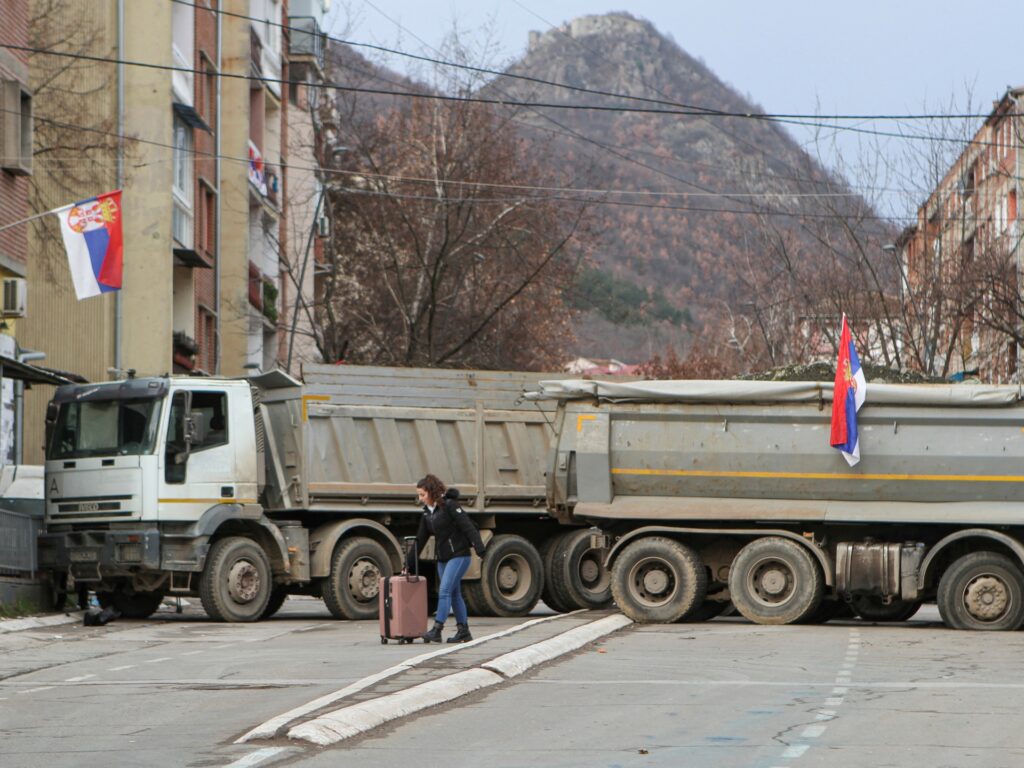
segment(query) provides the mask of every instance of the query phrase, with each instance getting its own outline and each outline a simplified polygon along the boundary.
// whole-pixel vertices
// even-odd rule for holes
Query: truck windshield
[[[81,458],[97,456],[136,455],[151,453],[154,448],[158,419],[153,417],[160,400],[151,399],[66,402],[61,404],[46,457],[52,460]]]

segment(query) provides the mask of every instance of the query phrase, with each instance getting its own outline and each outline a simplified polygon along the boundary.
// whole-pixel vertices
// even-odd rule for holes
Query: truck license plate
[[[98,558],[98,551],[90,549],[88,550],[71,550],[69,554],[71,562],[95,562]]]

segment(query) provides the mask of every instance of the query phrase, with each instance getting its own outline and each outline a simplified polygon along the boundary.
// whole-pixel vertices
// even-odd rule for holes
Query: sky
[[[919,114],[925,111],[945,111],[952,100],[963,111],[970,93],[975,112],[987,112],[1008,87],[1024,85],[1024,70],[1015,39],[1024,25],[1024,3],[1020,0],[990,0],[975,7],[960,0],[770,0],[678,0],[606,2],[599,0],[362,0],[335,0],[327,22],[332,34],[430,56],[456,23],[464,39],[492,39],[495,50],[489,66],[500,65],[525,53],[529,30],[545,31],[577,16],[624,10],[649,21],[691,55],[699,58],[722,80],[770,113],[823,114]],[[870,151],[848,133],[843,141],[848,157]],[[381,62],[403,72],[407,65],[400,56]],[[863,125],[890,131],[898,126],[871,121]]]

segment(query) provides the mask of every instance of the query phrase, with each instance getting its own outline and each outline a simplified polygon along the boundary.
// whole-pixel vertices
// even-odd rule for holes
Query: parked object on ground
[[[482,614],[525,615],[537,604],[545,578],[538,548],[568,528],[546,514],[545,469],[556,405],[522,402],[523,388],[542,379],[540,374],[311,365],[304,370],[305,384],[277,371],[248,379],[162,377],[58,388],[48,413],[46,531],[39,539],[41,567],[58,576],[68,574],[127,616],[148,616],[166,597],[198,596],[209,616],[226,621],[255,621],[274,615],[289,594],[318,595],[337,618],[375,619],[378,615],[380,581],[402,570],[401,536],[415,534],[420,514],[411,488],[436,457],[447,456],[446,480],[463,491],[461,503],[491,547],[483,561],[473,553],[466,575],[466,600]],[[576,547],[573,561],[603,568],[603,556],[584,558]],[[433,544],[428,542],[421,556],[433,560]],[[563,607],[575,607],[567,591]]]
[[[419,638],[427,631],[428,619],[427,583],[426,577],[410,574],[404,574],[386,578],[382,577],[380,583],[380,605],[379,612],[380,634],[382,644],[387,644],[388,640],[396,640],[400,643],[410,643]]]
[[[858,415],[862,461],[852,468],[828,445],[832,384],[725,381],[652,381],[623,383],[556,381],[545,383],[529,397],[558,404],[547,482],[549,511],[564,521],[592,523],[603,531],[592,542],[599,552],[607,548],[611,590],[620,609],[636,621],[669,622],[714,614],[708,603],[731,604],[748,619],[762,624],[786,624],[825,620],[844,611],[829,609],[836,600],[868,621],[904,621],[924,602],[936,601],[945,624],[960,629],[1013,630],[1024,624],[1024,399],[1016,387],[957,385],[873,385]]]

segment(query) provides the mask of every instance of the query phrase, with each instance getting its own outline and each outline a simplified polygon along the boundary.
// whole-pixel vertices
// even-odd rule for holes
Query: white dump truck
[[[96,592],[100,601],[131,617],[149,616],[166,596],[198,596],[209,615],[228,621],[251,621],[274,614],[289,593],[320,595],[334,616],[359,620],[377,616],[378,578],[400,570],[403,562],[402,538],[415,533],[420,512],[415,503],[414,482],[430,471],[458,489],[489,546],[482,561],[474,557],[463,593],[475,614],[524,615],[541,597],[558,609],[607,604],[611,596],[602,557],[584,528],[563,526],[547,514],[545,462],[552,441],[555,404],[524,402],[521,393],[542,378],[536,374],[312,365],[301,383],[277,371],[245,380],[187,377],[162,377],[58,387],[48,413],[45,532],[39,539],[40,567],[50,570],[59,589],[72,581]]]
[[[529,397],[558,404],[548,470],[549,511],[564,520],[594,524],[604,532],[593,544],[608,547],[612,593],[618,607],[635,620],[663,622],[710,617],[731,602],[746,618],[765,625],[821,621],[849,608],[870,621],[904,620],[925,601],[936,601],[945,624],[960,629],[1014,630],[1024,622],[1024,399],[1018,387],[871,384],[859,417],[861,461],[852,468],[829,443],[832,384],[728,381],[628,382],[557,381],[544,383]]]

